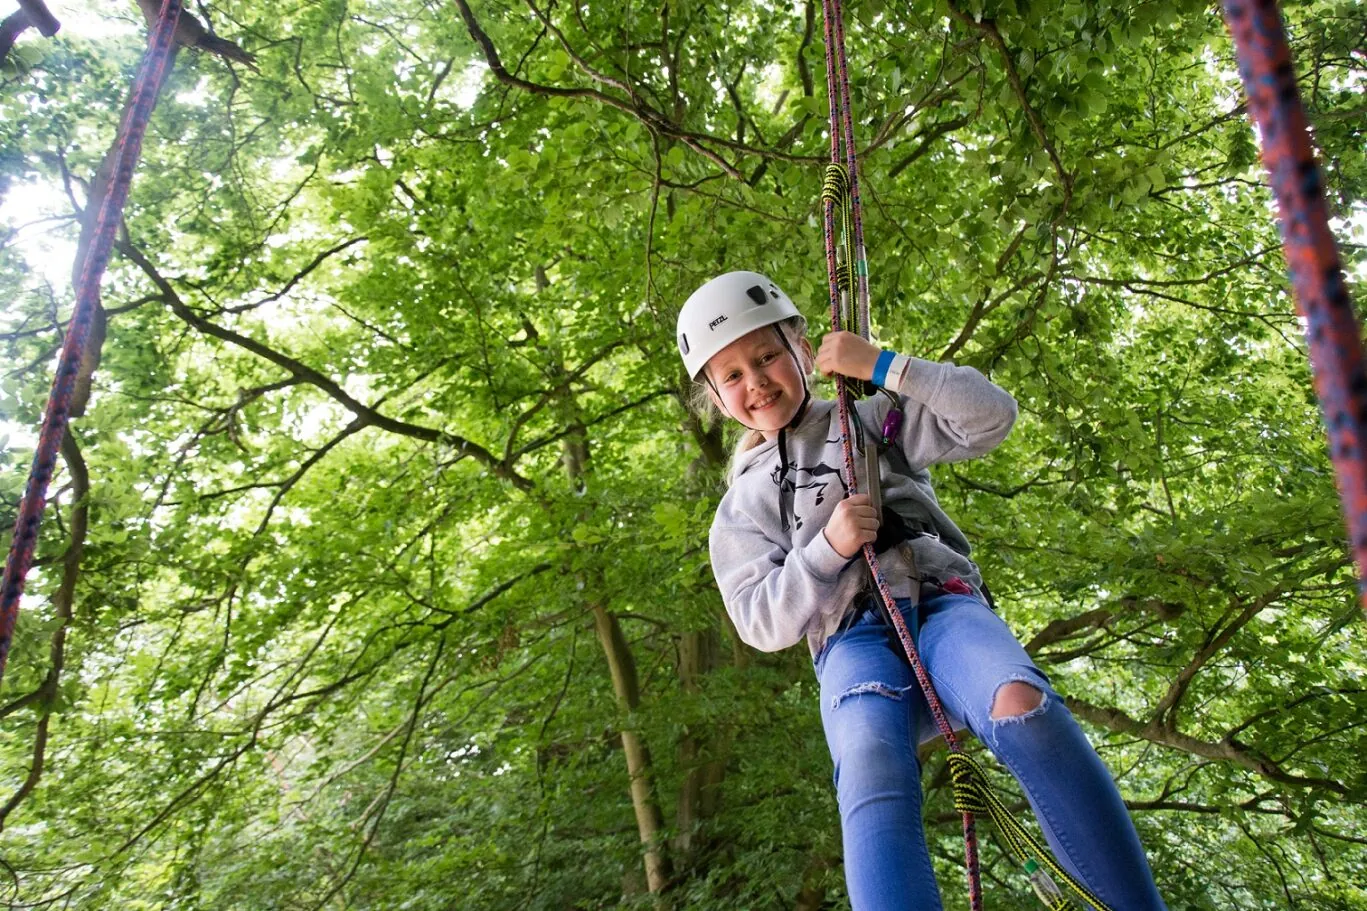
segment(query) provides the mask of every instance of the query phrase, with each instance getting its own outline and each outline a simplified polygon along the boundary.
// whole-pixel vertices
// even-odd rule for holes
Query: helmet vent
[[[747,295],[754,301],[756,305],[766,304],[768,299],[763,288],[758,284],[747,289]]]
[[[679,339],[679,346],[681,354],[686,356],[689,352],[690,348],[687,339],[686,334],[680,332]]]

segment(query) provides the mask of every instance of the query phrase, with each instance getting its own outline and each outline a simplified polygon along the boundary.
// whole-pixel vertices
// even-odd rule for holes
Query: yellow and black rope
[[[832,162],[826,166],[821,193],[822,204],[833,203],[840,214],[841,228],[840,239],[837,245],[836,284],[841,297],[841,328],[858,332],[862,330],[857,316],[855,279],[856,271],[866,275],[866,264],[858,260],[854,240],[851,185],[846,166]],[[861,397],[874,394],[877,388],[869,381],[846,379],[847,384],[854,394]]]
[[[837,246],[837,264],[836,275],[838,288],[844,294],[845,311],[842,315],[844,328],[852,328],[854,323],[848,308],[854,299],[853,268],[854,254],[852,236],[852,223],[850,183],[847,171],[843,165],[832,163],[826,167],[821,194],[822,203],[833,203],[840,213],[841,225],[840,241]]]
[[[964,752],[953,752],[948,757],[956,811],[990,816],[1011,855],[1021,863],[1033,858],[1046,867],[1053,876],[1064,884],[1097,911],[1110,911],[1108,906],[1055,860],[1047,848],[1039,843],[1014,817],[1009,809],[995,793],[978,763]],[[1049,904],[1050,911],[1070,911],[1074,906],[1065,897]]]

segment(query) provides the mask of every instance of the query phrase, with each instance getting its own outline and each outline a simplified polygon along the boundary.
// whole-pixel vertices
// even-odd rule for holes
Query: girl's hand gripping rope
[[[853,379],[871,381],[881,350],[857,334],[846,331],[836,331],[828,334],[824,337],[816,357],[817,368],[826,376],[837,374]]]
[[[877,538],[881,517],[872,504],[869,494],[855,494],[837,504],[824,531],[827,540],[835,551],[849,560],[857,555],[864,544],[874,542]]]

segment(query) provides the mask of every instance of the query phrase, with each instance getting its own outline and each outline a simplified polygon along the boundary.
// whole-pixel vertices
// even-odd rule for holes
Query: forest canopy
[[[217,0],[190,5],[147,136],[104,287],[92,390],[69,430],[0,695],[0,906],[189,909],[847,908],[831,773],[807,650],[762,654],[739,642],[712,580],[706,544],[733,437],[716,419],[694,414],[673,343],[674,316],[691,290],[720,271],[752,268],[778,280],[819,330],[828,312],[819,192],[828,145],[821,7],[813,1]],[[1367,909],[1367,662],[1356,582],[1275,220],[1219,5],[1178,0],[849,0],[845,13],[877,339],[906,354],[975,366],[1016,397],[1021,415],[1009,439],[988,457],[931,470],[941,502],[967,534],[1002,614],[1082,722],[1120,785],[1172,909]],[[20,31],[0,70],[0,524],[11,528],[73,298],[71,283],[148,29],[138,4],[52,3],[61,32]],[[1348,0],[1307,0],[1284,11],[1335,228],[1360,313],[1367,237],[1367,8]],[[967,908],[943,749],[925,758],[926,825],[948,908]],[[987,835],[982,856],[989,908],[1029,907],[1029,884]],[[973,743],[1008,803],[1026,805],[1013,779]]]

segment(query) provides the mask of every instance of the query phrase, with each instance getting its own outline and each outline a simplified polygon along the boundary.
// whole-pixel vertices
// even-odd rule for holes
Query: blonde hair
[[[788,341],[804,373],[808,374],[808,388],[811,384],[810,374],[814,364],[803,364],[800,345],[806,338],[807,323],[804,317],[797,315],[774,324]],[[724,416],[711,396],[711,389],[705,380],[695,379],[690,390],[689,405],[704,421],[712,421]],[[763,432],[749,428],[743,428],[730,458],[726,473],[726,482],[729,487],[733,483],[738,462],[743,454],[764,442]],[[705,365],[700,376],[705,375]],[[767,326],[760,329],[774,328]]]

